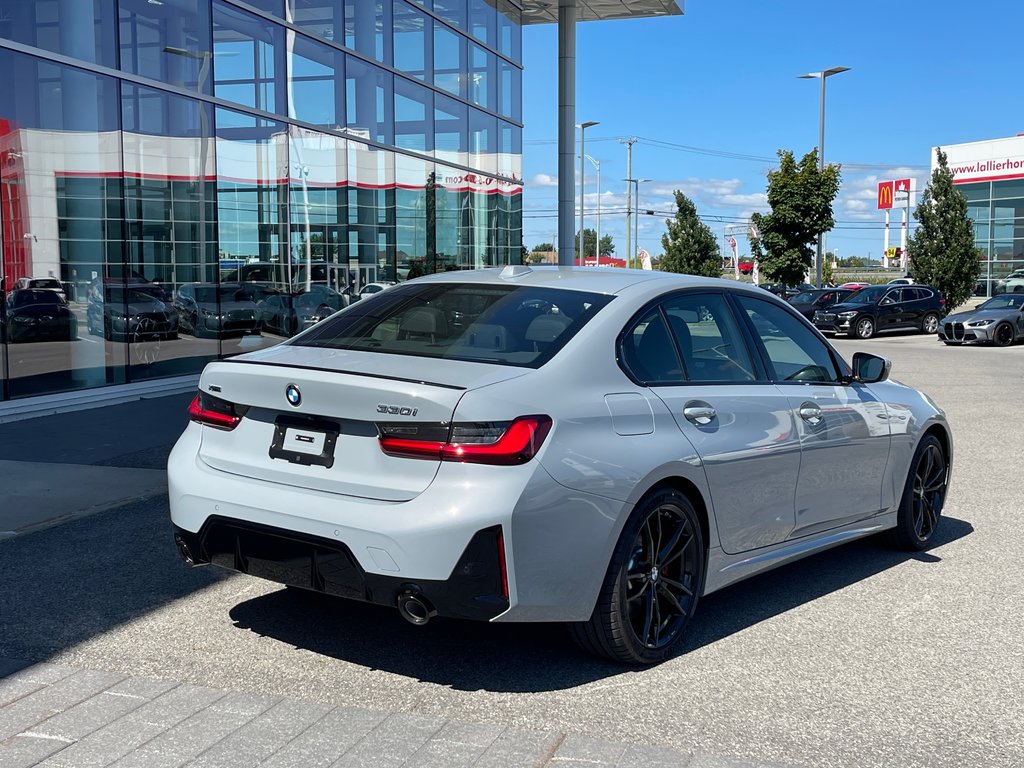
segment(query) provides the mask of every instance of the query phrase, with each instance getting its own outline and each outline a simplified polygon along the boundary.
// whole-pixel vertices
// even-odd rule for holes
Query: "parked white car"
[[[1005,278],[997,281],[996,286],[999,292],[1024,292],[1024,269],[1018,269],[1013,271]]]
[[[851,367],[792,306],[765,291],[733,281],[637,270],[511,267],[430,275],[382,290],[334,314],[287,342],[207,365],[188,413],[191,421],[168,460],[170,510],[178,552],[189,565],[211,564],[311,590],[391,606],[416,625],[435,616],[506,622],[568,622],[582,648],[627,664],[657,663],[678,650],[701,597],[759,572],[870,534],[886,532],[894,545],[913,550],[927,548],[940,522],[952,462],[953,440],[943,413],[922,393],[888,379],[888,360],[856,352]]]

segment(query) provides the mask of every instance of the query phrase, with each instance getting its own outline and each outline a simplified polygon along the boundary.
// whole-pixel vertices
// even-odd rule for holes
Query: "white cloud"
[[[548,174],[540,173],[534,176],[528,183],[528,186],[541,187],[557,187],[558,183],[557,176],[552,176]]]

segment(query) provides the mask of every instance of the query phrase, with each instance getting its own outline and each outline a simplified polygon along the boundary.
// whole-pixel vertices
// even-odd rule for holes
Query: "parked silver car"
[[[958,345],[966,343],[991,343],[997,346],[1008,346],[1019,340],[1024,339],[1024,292],[1002,294],[987,300],[975,309],[957,313],[946,317],[939,326],[938,338],[947,345]]]
[[[170,507],[178,552],[192,566],[209,563],[307,589],[396,607],[414,625],[441,616],[504,622],[567,622],[584,649],[629,664],[657,663],[677,651],[700,597],[759,572],[870,534],[885,532],[894,544],[912,550],[928,547],[939,523],[949,481],[953,442],[944,414],[922,393],[888,379],[889,362],[860,352],[850,365],[787,303],[765,291],[730,281],[643,270],[511,267],[425,276],[364,298],[283,344],[207,365],[189,411],[191,422],[168,459]]]

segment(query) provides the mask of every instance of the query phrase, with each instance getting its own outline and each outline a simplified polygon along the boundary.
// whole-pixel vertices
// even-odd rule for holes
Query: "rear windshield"
[[[42,278],[44,279],[30,279],[28,288],[37,289],[62,290],[61,284],[55,279]]]
[[[448,283],[407,283],[367,297],[315,327],[290,343],[295,345],[347,349],[538,368],[565,345],[612,297],[607,295],[548,288]]]

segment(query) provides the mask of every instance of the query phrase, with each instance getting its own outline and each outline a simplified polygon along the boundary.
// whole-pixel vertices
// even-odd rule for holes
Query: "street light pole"
[[[587,121],[577,125],[580,129],[580,225],[579,240],[580,266],[585,265],[585,245],[584,222],[585,177],[585,129],[592,126],[600,124],[598,121]]]
[[[627,178],[623,180],[634,185],[635,202],[634,233],[634,241],[633,246],[637,255],[639,252],[639,238],[638,233],[639,211],[639,184],[645,182],[651,181],[651,179],[639,179]],[[630,260],[627,264],[631,264],[634,254],[631,253],[627,255]],[[629,234],[627,228],[627,235]]]
[[[627,200],[626,223],[626,250],[627,268],[632,267],[631,254],[631,197],[629,185],[627,183]],[[619,142],[627,145],[627,181],[631,176],[631,155],[632,145],[638,140],[634,137],[627,139],[620,139]]]
[[[596,253],[597,263],[600,267],[601,223],[601,186],[600,161],[588,155],[585,156],[595,167],[597,174],[597,190],[598,194],[597,207]]]
[[[819,122],[819,142],[818,146],[819,154],[818,162],[819,172],[824,171],[825,99],[825,87],[827,77],[844,72],[849,71],[850,67],[834,67],[820,72],[809,73],[797,76],[801,79],[812,79],[819,78],[821,82],[820,89]],[[823,237],[823,233],[819,233],[817,244],[816,273],[816,287],[821,288]]]

